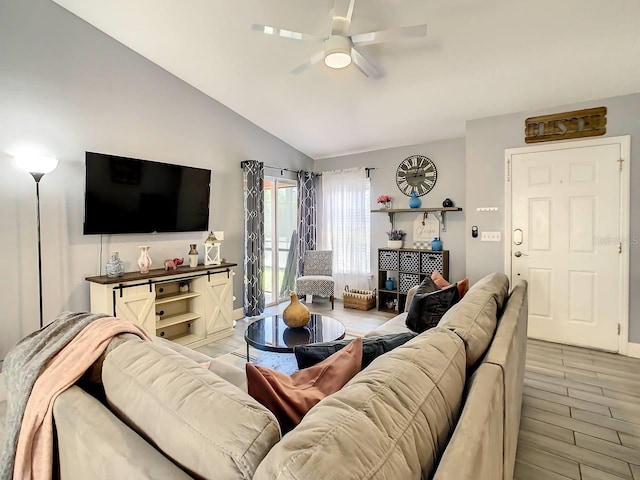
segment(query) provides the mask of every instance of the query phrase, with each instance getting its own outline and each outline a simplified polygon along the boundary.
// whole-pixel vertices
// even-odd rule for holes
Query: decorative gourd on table
[[[291,302],[284,310],[282,315],[284,323],[289,327],[294,328],[299,328],[305,326],[310,320],[310,313],[307,307],[299,301],[297,294],[294,292],[290,293]]]

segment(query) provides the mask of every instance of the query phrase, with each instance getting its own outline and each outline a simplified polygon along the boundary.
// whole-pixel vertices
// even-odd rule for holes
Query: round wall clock
[[[430,192],[435,185],[437,178],[437,170],[433,161],[426,157],[421,155],[412,155],[403,160],[397,168],[396,177],[396,183],[401,192],[410,197],[414,190],[418,196],[422,196]]]

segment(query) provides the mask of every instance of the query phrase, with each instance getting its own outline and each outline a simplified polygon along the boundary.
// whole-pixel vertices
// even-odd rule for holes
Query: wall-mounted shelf
[[[432,213],[438,220],[441,226],[442,231],[446,232],[446,212],[455,212],[462,211],[462,208],[458,207],[438,207],[434,208],[412,208],[390,209],[379,209],[371,210],[372,213],[388,213],[390,221],[393,229],[394,223],[394,215],[397,213],[422,213],[426,216],[428,213]]]

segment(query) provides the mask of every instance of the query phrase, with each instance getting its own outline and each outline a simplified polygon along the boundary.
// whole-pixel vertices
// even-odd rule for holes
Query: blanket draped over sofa
[[[52,323],[26,337],[9,352],[4,363],[5,380],[7,387],[7,411],[6,420],[7,434],[0,459],[0,480],[9,480],[13,478],[51,478],[53,451],[52,407],[57,396],[76,382],[98,358],[115,335],[128,332],[148,340],[146,332],[131,322],[99,314],[64,312],[56,317]]]

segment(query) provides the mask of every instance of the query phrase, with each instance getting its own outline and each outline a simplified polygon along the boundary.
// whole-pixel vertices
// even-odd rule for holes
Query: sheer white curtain
[[[370,262],[370,181],[364,168],[344,170],[322,173],[322,249],[333,250],[333,275],[336,281],[336,297],[341,298],[346,284],[351,288],[369,288]]]

